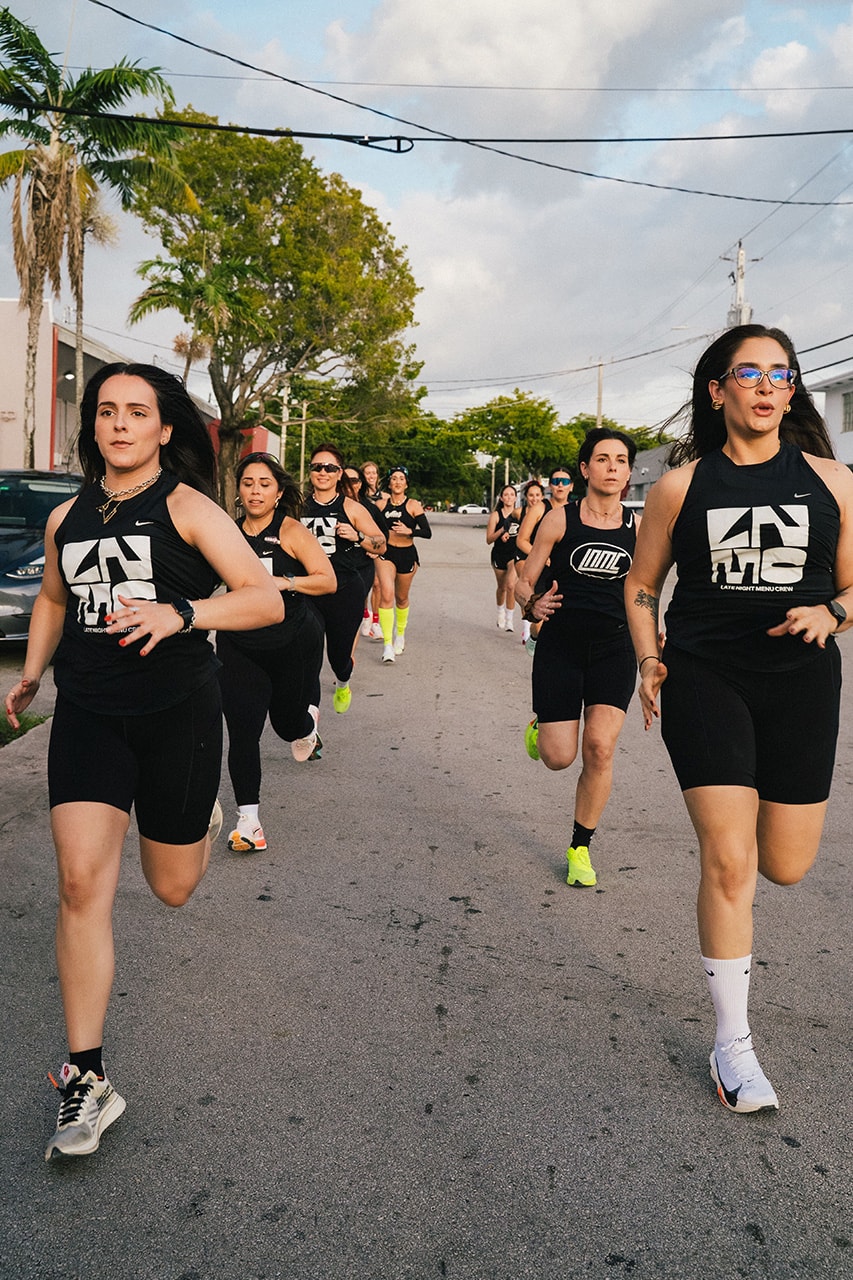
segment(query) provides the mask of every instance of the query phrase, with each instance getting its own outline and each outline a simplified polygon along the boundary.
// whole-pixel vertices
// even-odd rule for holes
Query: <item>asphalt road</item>
[[[229,855],[220,836],[207,877],[187,907],[171,912],[147,892],[129,839],[115,915],[119,965],[107,1032],[107,1068],[129,1105],[92,1158],[48,1165],[41,1159],[59,1101],[47,1080],[65,1052],[52,942],[55,882],[43,772],[47,725],[0,752],[2,1030],[7,1064],[0,1137],[5,1189],[0,1217],[0,1275],[5,1280],[491,1280],[677,1277],[691,1279],[853,1277],[849,839],[853,815],[853,733],[848,699],[829,818],[818,864],[799,888],[759,887],[751,1013],[762,1060],[781,1098],[780,1113],[736,1117],[718,1104],[707,1072],[713,1025],[695,940],[696,845],[657,730],[644,735],[636,703],[619,744],[615,792],[594,842],[597,890],[568,889],[563,880],[576,770],[556,776],[524,755],[530,661],[516,636],[497,631],[482,519],[438,516],[415,585],[407,650],[391,668],[380,664],[381,645],[360,642],[351,711],[336,717],[327,678],[321,720],[325,758],[301,766],[268,730],[261,815],[271,848],[250,858]],[[21,654],[3,654],[0,675],[8,687]]]

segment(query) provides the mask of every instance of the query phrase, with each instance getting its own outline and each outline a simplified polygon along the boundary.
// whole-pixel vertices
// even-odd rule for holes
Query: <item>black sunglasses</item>
[[[337,464],[333,463],[315,463],[311,462],[309,468],[311,472],[325,472],[331,474],[341,471],[341,467]]]

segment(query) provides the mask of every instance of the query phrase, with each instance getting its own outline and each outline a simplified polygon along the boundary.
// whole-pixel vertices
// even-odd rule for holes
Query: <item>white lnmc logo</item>
[[[753,586],[760,583],[777,586],[788,586],[801,581],[806,558],[809,534],[809,510],[805,504],[783,504],[777,507],[729,507],[707,511],[707,522],[711,562],[711,581],[716,584],[734,586]]]

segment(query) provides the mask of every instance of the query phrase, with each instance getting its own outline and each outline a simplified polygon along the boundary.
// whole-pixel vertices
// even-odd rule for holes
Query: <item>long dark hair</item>
[[[662,430],[687,421],[687,432],[675,442],[667,457],[669,466],[678,466],[701,457],[721,447],[728,437],[722,411],[713,409],[708,384],[718,380],[731,369],[737,350],[747,340],[753,338],[768,338],[774,340],[784,349],[789,366],[796,374],[794,394],[790,401],[790,412],[783,417],[780,428],[780,438],[813,455],[832,459],[834,454],[826,426],[802,380],[799,363],[792,341],[782,330],[757,324],[736,326],[723,332],[702,354],[694,370],[691,399],[663,424]]]
[[[294,479],[282,466],[280,462],[274,455],[264,452],[254,452],[247,455],[240,460],[235,471],[235,481],[237,489],[237,504],[242,507],[239,491],[240,483],[244,472],[250,464],[258,463],[266,466],[274,478],[279,496],[278,504],[287,516],[298,520],[301,516],[304,505],[304,497],[301,489]]]
[[[80,430],[77,448],[83,476],[88,483],[95,483],[105,475],[106,466],[95,439],[95,423],[100,390],[105,381],[113,376],[121,374],[138,377],[145,381],[155,393],[161,422],[172,427],[170,440],[160,448],[160,464],[162,468],[175,474],[182,482],[215,500],[217,467],[215,454],[208,429],[198,409],[189,395],[181,378],[154,365],[116,362],[103,367],[90,378],[83,392],[80,415]]]
[[[503,505],[503,500],[502,496],[504,491],[508,488],[512,489],[515,495],[515,499],[512,505],[513,511],[516,507],[518,502],[518,491],[516,487],[508,483],[502,487],[500,494],[497,497],[496,505],[494,511],[499,513]]]

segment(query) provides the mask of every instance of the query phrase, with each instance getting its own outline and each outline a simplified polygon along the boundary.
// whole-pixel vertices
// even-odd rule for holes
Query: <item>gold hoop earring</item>
[[[713,400],[712,398],[712,410],[718,410],[722,409],[723,405],[723,401]]]

